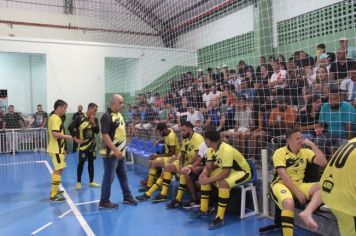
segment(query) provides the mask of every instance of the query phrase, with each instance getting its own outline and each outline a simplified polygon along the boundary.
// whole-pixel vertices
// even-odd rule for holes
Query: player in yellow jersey
[[[312,216],[313,212],[321,205],[320,187],[319,183],[304,183],[303,180],[308,162],[316,164],[322,167],[326,165],[327,161],[324,154],[312,141],[305,139],[299,129],[291,129],[286,132],[287,145],[276,150],[273,155],[273,161],[275,169],[275,176],[271,183],[271,196],[272,198],[281,210],[281,222],[283,234],[285,236],[292,236],[294,227],[294,211],[295,203],[294,199],[298,200],[304,206],[309,199],[310,201],[304,210],[298,215],[304,223],[312,230],[316,230],[318,227]],[[311,149],[303,147],[305,145],[309,146]]]
[[[207,216],[209,213],[209,198],[212,186],[213,185],[218,188],[218,210],[215,218],[209,225],[209,229],[215,229],[220,227],[224,221],[225,210],[228,203],[231,188],[250,180],[252,176],[250,166],[241,153],[230,145],[220,141],[220,134],[214,129],[209,129],[204,132],[204,138],[208,148],[207,153],[207,162],[205,167],[199,177],[199,182],[201,185],[201,204],[199,210],[191,214],[191,218],[198,218],[202,216]]]
[[[322,189],[321,194],[322,199],[336,216],[341,236],[356,236],[356,161],[356,137],[344,145],[339,148],[330,160],[324,171],[320,181]]]
[[[85,161],[88,161],[89,186],[98,188],[100,185],[94,181],[94,161],[96,158],[96,145],[95,134],[99,134],[99,121],[95,116],[98,108],[95,103],[89,103],[88,107],[87,112],[80,116],[76,117],[68,128],[74,138],[75,142],[79,144],[79,160],[77,168],[77,182],[75,188],[80,191],[81,187],[81,178]]]
[[[66,166],[65,153],[65,139],[72,140],[72,136],[68,135],[65,135],[63,123],[61,118],[65,115],[67,107],[67,103],[62,100],[57,100],[54,105],[54,111],[52,112],[48,121],[49,142],[48,145],[47,150],[52,160],[54,166],[54,170],[52,174],[52,186],[50,194],[50,201],[55,202],[61,202],[65,200],[65,198],[61,196],[62,191],[58,191],[58,188],[61,182],[61,177],[63,170]]]
[[[178,155],[180,147],[179,144],[178,138],[173,129],[167,127],[166,123],[162,122],[158,123],[156,128],[159,133],[164,140],[165,149],[165,153],[161,154],[153,153],[150,158],[150,166],[148,180],[146,186],[140,189],[139,188],[139,192],[145,192],[149,190],[152,186],[156,178],[158,169],[163,168],[167,165],[170,158],[174,155]]]
[[[160,194],[153,199],[154,203],[166,201],[167,200],[168,190],[171,181],[172,175],[179,173],[183,166],[191,165],[198,157],[199,145],[204,141],[202,136],[193,130],[194,126],[189,122],[181,123],[180,131],[182,135],[183,139],[182,146],[178,157],[174,156],[168,160],[168,164],[165,166],[163,173],[163,177],[159,178],[156,182],[147,192],[142,195],[136,197],[136,199],[140,201],[144,201],[150,198],[155,191],[162,185],[162,190]],[[184,176],[180,176],[179,191],[178,189],[177,198],[180,202],[186,187],[186,181]]]

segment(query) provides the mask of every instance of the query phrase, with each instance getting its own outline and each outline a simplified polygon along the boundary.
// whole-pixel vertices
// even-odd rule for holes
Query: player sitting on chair
[[[168,190],[171,180],[173,174],[177,174],[184,166],[190,165],[197,159],[198,155],[199,145],[204,142],[203,137],[199,134],[193,131],[194,126],[189,122],[182,122],[180,129],[183,139],[182,146],[178,160],[175,156],[168,160],[168,164],[164,168],[163,178],[159,178],[156,182],[147,192],[140,196],[137,196],[136,199],[140,201],[144,201],[150,198],[155,191],[162,185],[162,190],[160,194],[152,200],[154,203],[166,201],[167,200]],[[183,178],[180,178],[180,188],[181,194],[183,194],[186,184],[184,176]]]
[[[273,155],[273,161],[275,169],[275,175],[271,185],[271,196],[278,206],[282,211],[281,216],[281,223],[284,236],[293,236],[294,220],[294,211],[295,203],[294,198],[299,201],[304,206],[309,199],[310,201],[304,211],[299,214],[299,216],[304,223],[312,230],[316,230],[318,227],[312,216],[313,212],[320,206],[321,202],[320,191],[320,187],[319,183],[304,183],[303,181],[305,172],[307,165],[307,161],[323,167],[326,165],[327,161],[324,154],[320,150],[314,143],[307,139],[304,139],[300,129],[291,129],[286,132],[287,145],[276,150]],[[311,149],[305,148],[304,145],[308,145]]]
[[[154,183],[159,168],[163,168],[167,165],[170,158],[174,155],[178,155],[180,146],[178,140],[177,136],[173,130],[173,129],[167,127],[166,123],[161,122],[163,123],[158,123],[157,127],[156,128],[157,130],[164,139],[165,148],[165,152],[166,153],[162,154],[153,153],[150,158],[150,166],[148,180],[146,186],[140,189],[139,188],[139,192],[145,192],[149,190],[152,186]]]
[[[201,185],[201,208],[190,216],[193,218],[198,218],[202,216],[207,216],[209,213],[208,209],[209,207],[209,198],[212,184],[218,188],[218,208],[215,220],[209,225],[209,229],[214,229],[219,227],[223,224],[225,211],[229,198],[231,188],[246,182],[250,180],[252,176],[251,173],[251,168],[241,153],[230,145],[220,141],[220,135],[215,129],[211,129],[204,132],[205,143],[208,145],[207,156],[207,162],[203,171],[198,178]]]

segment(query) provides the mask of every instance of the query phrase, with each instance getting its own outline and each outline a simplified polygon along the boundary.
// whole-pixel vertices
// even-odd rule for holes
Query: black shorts
[[[87,160],[95,160],[96,158],[96,152],[94,151],[89,151],[79,150],[79,161],[82,160],[86,161]]]

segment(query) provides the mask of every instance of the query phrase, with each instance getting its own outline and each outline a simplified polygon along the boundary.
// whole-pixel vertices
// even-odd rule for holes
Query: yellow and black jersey
[[[173,129],[169,128],[170,131],[168,135],[164,137],[165,151],[166,154],[170,153],[169,152],[169,147],[175,147],[175,153],[178,154],[180,150],[180,146],[179,143],[178,138]]]
[[[320,181],[322,191],[321,192],[322,199],[324,203],[332,209],[348,214],[352,216],[356,216],[356,137],[346,144],[339,148],[330,160],[325,169],[323,173],[322,177]]]
[[[251,173],[251,169],[248,163],[241,153],[230,145],[223,142],[220,142],[218,147],[216,151],[215,152],[212,148],[208,148],[207,153],[207,162],[213,162],[216,169],[231,168],[231,172],[238,171],[243,171],[247,173]]]
[[[199,133],[193,132],[193,134],[191,138],[184,139],[182,142],[181,153],[185,155],[185,160],[184,165],[192,164],[193,161],[194,163],[194,157],[196,152],[199,151],[199,147],[202,142],[204,142],[204,140],[202,136]]]
[[[91,123],[89,119],[86,114],[82,114],[84,115],[78,117],[73,120],[72,124],[68,127],[70,132],[72,136],[75,136],[84,142],[79,146],[79,150],[86,151],[94,151],[96,147],[96,143],[95,136],[99,131],[99,127],[98,120],[95,116],[95,127],[92,127]]]
[[[58,132],[64,135],[64,128],[62,120],[57,114],[53,113],[52,115],[51,113],[48,123],[49,141],[47,149],[48,153],[59,154],[64,154],[65,152],[65,143],[64,139],[58,139],[53,136],[53,132]]]
[[[312,163],[315,157],[315,153],[311,150],[306,148],[301,148],[297,154],[293,153],[287,145],[283,147],[278,149],[274,152],[273,157],[273,162],[275,170],[275,174],[273,182],[277,182],[281,180],[277,172],[277,168],[285,168],[287,173],[287,174],[294,183],[302,183],[304,178],[305,172],[308,162]]]
[[[104,113],[100,121],[101,129],[101,133],[104,134],[108,134],[110,137],[115,146],[119,149],[122,154],[125,155],[126,137],[126,132],[125,123],[123,118],[121,114],[113,112],[109,109],[108,110],[108,111]],[[101,147],[100,154],[106,156],[107,158],[110,154],[110,148],[106,147],[104,143],[102,143]]]

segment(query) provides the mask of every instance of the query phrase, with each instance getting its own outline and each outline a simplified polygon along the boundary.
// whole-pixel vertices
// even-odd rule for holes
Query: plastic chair
[[[257,176],[256,167],[252,160],[247,160],[248,164],[250,165],[252,177],[251,180],[243,184],[238,186],[241,190],[241,207],[240,218],[245,218],[259,214],[258,202],[257,199],[256,188],[254,185],[257,180]],[[253,203],[253,211],[249,212],[246,212],[246,196],[248,191],[251,191],[252,195]]]

